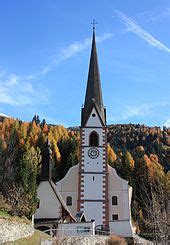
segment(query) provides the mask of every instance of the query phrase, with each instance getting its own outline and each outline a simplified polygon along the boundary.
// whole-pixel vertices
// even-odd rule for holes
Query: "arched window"
[[[69,195],[66,199],[66,205],[68,206],[72,206],[72,197],[70,196]]]
[[[118,200],[117,196],[112,196],[112,205],[118,205]]]
[[[98,146],[99,145],[99,141],[98,134],[94,131],[90,134],[89,139],[90,146]]]

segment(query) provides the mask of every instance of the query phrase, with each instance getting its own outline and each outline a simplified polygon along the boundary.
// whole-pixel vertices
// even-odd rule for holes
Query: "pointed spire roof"
[[[97,53],[95,37],[95,30],[93,26],[93,32],[92,45],[91,52],[89,69],[88,76],[86,92],[85,99],[84,107],[82,113],[82,126],[84,126],[90,114],[93,107],[95,106],[97,110],[103,125],[105,125],[106,124],[105,111],[103,104],[102,94],[100,78],[98,63]]]
[[[42,158],[41,163],[41,177],[40,175],[41,181],[47,181],[51,180],[51,167],[50,165],[51,157],[50,142],[48,138],[47,140],[44,145],[44,146],[41,150],[41,154]]]

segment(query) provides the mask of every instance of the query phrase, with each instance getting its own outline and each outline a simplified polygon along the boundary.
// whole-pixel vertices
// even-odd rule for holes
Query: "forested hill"
[[[143,147],[145,154],[149,156],[155,154],[158,158],[159,162],[164,168],[166,170],[168,164],[166,156],[166,152],[167,138],[169,133],[170,135],[170,129],[169,129],[165,127],[164,126],[162,130],[161,127],[149,127],[144,125],[136,124],[118,124],[114,125],[109,125],[108,136],[108,141],[112,147],[117,152],[121,151],[123,152],[128,151],[132,153],[132,155],[135,155],[136,151],[139,147]]]
[[[37,201],[36,196],[36,190],[39,179],[41,163],[41,156],[40,151],[48,137],[51,143],[52,159],[52,177],[55,182],[64,177],[70,167],[79,162],[79,151],[80,135],[77,127],[67,129],[63,126],[59,125],[47,125],[45,120],[41,121],[38,116],[35,116],[31,122],[24,122],[11,118],[4,118],[0,123],[0,162],[2,162],[2,171],[3,175],[2,182],[2,189],[3,199],[1,203],[0,209],[4,209],[12,214],[16,214],[20,216],[24,215],[30,217],[35,211]],[[155,217],[151,214],[155,212],[160,216],[158,217],[165,225],[165,217],[163,222],[166,201],[165,199],[166,181],[165,174],[168,164],[166,154],[166,143],[168,132],[168,128],[150,127],[142,125],[127,124],[127,125],[120,124],[108,126],[108,161],[111,166],[115,167],[119,175],[128,181],[133,188],[132,209],[132,214],[133,218],[138,224],[145,237],[150,235],[144,234],[146,231],[153,236],[152,231],[160,227],[153,227]],[[155,208],[159,209],[156,212]],[[150,214],[148,217],[148,211]]]

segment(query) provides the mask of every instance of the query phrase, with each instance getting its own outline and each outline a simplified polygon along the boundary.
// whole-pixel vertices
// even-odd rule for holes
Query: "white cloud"
[[[117,14],[122,21],[123,23],[127,28],[127,30],[132,32],[139,36],[141,38],[148,42],[151,45],[165,52],[170,53],[170,49],[167,47],[161,42],[155,38],[149,33],[142,28],[134,21],[121,12],[117,10],[115,10],[115,14],[116,12]]]
[[[55,66],[73,57],[79,53],[83,51],[88,48],[91,44],[91,38],[86,38],[86,39],[80,42],[77,41],[71,44],[66,47],[62,48],[56,56],[55,54],[55,57],[51,63],[44,67],[38,72],[34,74],[31,74],[27,76],[26,77],[27,80],[40,79],[38,78],[46,76],[49,72],[50,72],[55,69]],[[103,35],[99,36],[96,37],[96,41],[97,43],[101,43],[106,40],[114,36],[113,35],[112,33],[104,33]]]
[[[127,120],[141,117],[144,118],[152,116],[150,117],[156,116],[157,111],[162,111],[162,108],[166,108],[167,106],[169,109],[170,102],[166,101],[161,101],[163,102],[160,102],[152,104],[130,105],[124,105],[122,109],[120,111],[119,116],[112,116],[112,114],[108,114],[107,117],[109,123],[119,123],[125,121],[129,121]],[[164,122],[163,126],[165,126],[170,127],[170,118],[169,118]],[[164,117],[166,116],[162,115],[162,119]]]
[[[123,117],[124,121],[125,120],[132,117],[137,116],[146,116],[149,112],[152,107],[151,105],[143,104],[145,105],[135,106],[127,106],[125,107],[125,111]]]
[[[140,20],[139,21],[143,23],[147,23],[156,22],[158,20],[164,19],[165,18],[169,18],[170,16],[170,7],[157,8],[157,7],[151,11],[145,11],[137,15],[136,18]]]
[[[4,104],[8,104],[14,106],[32,105],[35,103],[39,104],[43,104],[48,102],[48,91],[45,91],[45,97],[44,94],[44,89],[39,87],[35,88],[31,82],[25,81],[25,80],[24,76],[20,76],[15,74],[10,74],[3,72],[5,73],[1,73],[0,80],[0,103]]]
[[[132,106],[128,105],[124,106],[122,111],[121,115],[117,117],[115,116],[113,116],[109,114],[107,118],[110,123],[113,122],[123,121],[129,119],[133,117],[139,117],[148,115],[153,107],[155,107],[155,105],[141,104],[143,105],[136,106]]]
[[[170,127],[170,118],[166,120],[163,124],[163,126]]]
[[[62,49],[59,53],[53,60],[53,61],[43,68],[38,72],[34,74],[24,75],[26,76],[7,73],[3,70],[0,70],[0,103],[8,104],[13,106],[28,105],[41,104],[45,104],[49,103],[49,92],[46,88],[42,88],[36,84],[36,89],[31,81],[36,79],[40,79],[45,76],[55,68],[55,66],[71,58],[77,54],[81,52],[91,45],[91,38],[88,38],[80,42],[75,42],[66,47]],[[96,41],[100,43],[107,39],[111,38],[114,35],[110,33],[106,33],[96,37]]]
[[[61,51],[55,61],[57,64],[74,56],[78,53],[81,52],[87,48],[91,45],[91,38],[88,38],[81,42],[75,42],[67,47],[66,47],[63,49]],[[114,35],[110,33],[106,33],[104,34],[96,37],[96,42],[100,43],[106,40],[107,39],[111,38]]]
[[[17,75],[13,74],[9,75],[7,82],[7,85],[10,86],[16,85],[18,82],[19,77]],[[5,75],[5,74],[4,73],[4,75]]]

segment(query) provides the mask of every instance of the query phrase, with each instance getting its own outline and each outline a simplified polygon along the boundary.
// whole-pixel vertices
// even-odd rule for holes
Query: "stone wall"
[[[18,239],[32,235],[34,232],[34,228],[32,223],[30,222],[29,224],[22,222],[10,221],[12,220],[4,219],[0,218],[0,243],[9,241],[13,241]]]

